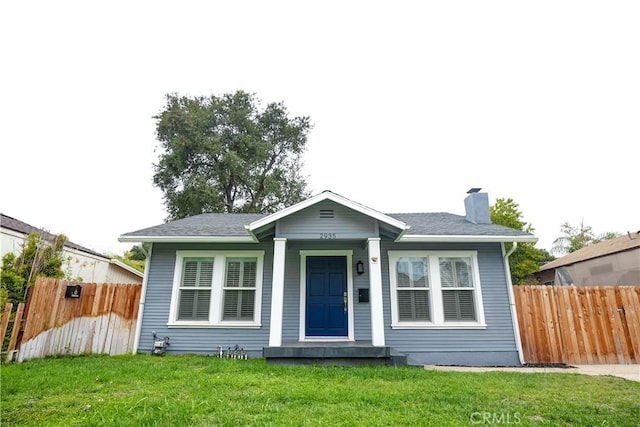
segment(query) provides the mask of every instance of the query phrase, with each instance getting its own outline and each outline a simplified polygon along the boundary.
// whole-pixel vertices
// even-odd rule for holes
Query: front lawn
[[[443,426],[478,425],[637,426],[640,419],[640,384],[613,377],[591,377],[575,374],[531,374],[498,372],[472,373],[428,371],[415,367],[324,367],[308,366],[286,367],[268,365],[262,360],[232,360],[201,356],[167,356],[127,355],[70,357],[35,360],[19,364],[4,364],[1,368],[1,425],[40,426],[107,425],[130,426],[213,426],[217,425],[314,426],[354,425],[360,426],[422,425]]]

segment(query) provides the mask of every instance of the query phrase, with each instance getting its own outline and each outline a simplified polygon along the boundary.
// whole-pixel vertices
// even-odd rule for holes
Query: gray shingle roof
[[[129,233],[124,234],[124,236],[146,236],[150,237],[167,236],[250,236],[244,226],[267,215],[260,214],[240,214],[218,213],[205,213],[139,230]]]
[[[248,237],[248,233],[244,226],[268,215],[257,214],[206,213],[166,223],[124,234],[123,237],[173,237],[216,236],[231,237],[235,236]],[[411,227],[404,236],[420,235],[441,236],[502,236],[515,237],[532,236],[531,234],[499,225],[493,224],[476,224],[466,221],[465,217],[448,213],[400,213],[387,215],[406,223]]]
[[[33,233],[41,234],[46,240],[53,240],[54,235],[46,231],[9,216],[0,213],[0,223],[2,227],[11,230],[27,235]],[[67,241],[64,246],[76,250],[104,258],[108,260],[109,258],[103,254],[97,252],[90,249],[69,241]]]
[[[406,223],[412,227],[404,234],[409,236],[414,235],[438,235],[449,236],[453,235],[472,236],[531,236],[531,234],[500,225],[494,224],[475,224],[466,220],[464,216],[440,212],[442,213],[405,213],[389,214],[387,215]]]

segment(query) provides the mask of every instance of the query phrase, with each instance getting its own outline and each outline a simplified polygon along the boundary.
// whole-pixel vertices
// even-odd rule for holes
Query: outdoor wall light
[[[364,264],[360,259],[356,264],[356,273],[360,275],[364,273]]]

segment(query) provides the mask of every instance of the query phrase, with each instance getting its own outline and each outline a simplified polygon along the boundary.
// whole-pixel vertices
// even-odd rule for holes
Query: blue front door
[[[347,298],[347,279],[346,256],[311,256],[306,258],[306,336],[346,337],[348,333]]]

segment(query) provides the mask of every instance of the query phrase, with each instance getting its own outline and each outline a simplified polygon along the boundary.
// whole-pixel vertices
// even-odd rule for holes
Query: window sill
[[[434,329],[455,330],[471,330],[486,329],[488,325],[474,322],[472,323],[457,323],[435,324],[392,324],[391,329],[404,330]]]
[[[206,322],[186,322],[182,321],[182,322],[167,323],[167,327],[171,329],[176,328],[187,328],[220,329],[257,329],[261,328],[261,324],[257,323],[237,322],[229,322],[215,323],[217,324]]]

